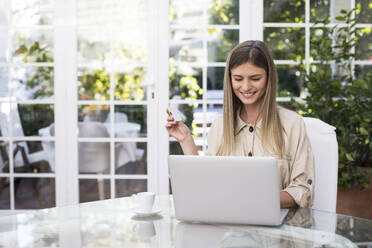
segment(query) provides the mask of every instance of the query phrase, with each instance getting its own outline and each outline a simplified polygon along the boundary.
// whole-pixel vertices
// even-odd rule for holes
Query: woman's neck
[[[253,105],[255,106],[249,105],[243,105],[241,110],[240,112],[240,116],[241,118],[245,123],[254,125],[261,119],[260,112],[260,106],[258,105]]]

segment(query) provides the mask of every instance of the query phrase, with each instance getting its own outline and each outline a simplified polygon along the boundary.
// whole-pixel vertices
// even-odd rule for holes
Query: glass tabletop
[[[137,216],[133,211],[136,205],[135,200],[130,197],[81,204],[77,205],[39,210],[17,215],[6,216],[0,217],[0,247],[152,247],[157,248],[180,247],[222,247],[226,248],[261,247],[372,247],[372,221],[349,216],[301,208],[289,212],[282,226],[276,227],[271,227],[240,225],[194,224],[181,222],[175,219],[172,198],[165,195],[156,197],[155,207],[161,211],[156,215],[144,217]]]

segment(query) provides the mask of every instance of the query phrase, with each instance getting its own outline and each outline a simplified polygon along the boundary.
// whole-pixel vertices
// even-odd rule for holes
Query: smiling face
[[[259,104],[262,96],[264,95],[266,88],[267,77],[265,69],[258,67],[251,63],[248,62],[231,69],[231,79],[233,91],[235,94],[245,106],[255,107],[259,107]]]

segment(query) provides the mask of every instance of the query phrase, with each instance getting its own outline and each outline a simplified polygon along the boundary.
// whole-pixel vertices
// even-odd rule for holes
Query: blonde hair
[[[277,74],[273,60],[267,47],[262,41],[245,41],[236,46],[230,53],[227,59],[226,64],[224,80],[223,124],[223,133],[217,151],[217,155],[232,155],[235,148],[235,129],[237,122],[237,112],[244,106],[239,99],[233,92],[231,80],[231,70],[239,66],[248,62],[266,70],[267,80],[265,88],[265,92],[261,98],[260,111],[262,122],[262,130],[261,141],[262,147],[265,152],[277,155],[282,159],[284,155],[284,131],[278,113],[276,100],[277,78]]]

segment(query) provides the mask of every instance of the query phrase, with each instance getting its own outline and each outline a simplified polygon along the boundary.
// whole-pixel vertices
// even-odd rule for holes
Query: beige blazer
[[[237,144],[233,156],[248,156],[249,152],[253,152],[253,156],[273,156],[278,158],[278,162],[280,179],[280,186],[281,190],[288,192],[300,207],[311,207],[313,202],[314,188],[314,160],[310,144],[307,136],[304,122],[301,116],[294,112],[282,107],[278,107],[279,116],[285,131],[284,139],[285,139],[285,158],[280,160],[278,154],[269,154],[265,152],[261,145],[261,121],[256,124],[256,130],[252,130],[253,126],[244,122],[238,114],[238,120],[235,129],[235,136]],[[219,144],[222,136],[223,119],[222,116],[213,122],[208,135],[208,146],[207,155],[216,155]]]

